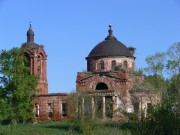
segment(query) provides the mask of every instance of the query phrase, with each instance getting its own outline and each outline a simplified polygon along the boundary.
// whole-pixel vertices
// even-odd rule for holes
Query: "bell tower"
[[[28,30],[27,33],[27,42],[26,42],[22,44],[22,48],[25,48],[25,56],[28,58],[29,62],[30,70],[30,74],[38,75],[39,79],[37,87],[39,90],[37,94],[48,94],[48,85],[46,68],[47,60],[47,56],[43,45],[41,45],[34,43],[34,31],[33,33],[31,22]]]

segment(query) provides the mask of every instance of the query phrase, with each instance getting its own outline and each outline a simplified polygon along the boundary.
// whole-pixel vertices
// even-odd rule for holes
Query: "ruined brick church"
[[[123,110],[127,112],[132,112],[136,109],[133,105],[131,101],[131,95],[129,91],[137,82],[143,80],[143,76],[136,76],[134,69],[135,63],[135,58],[133,55],[133,50],[128,49],[124,44],[117,40],[117,38],[113,34],[112,27],[113,26],[109,25],[108,36],[101,42],[94,47],[86,58],[87,62],[87,71],[83,72],[78,72],[76,82],[76,92],[79,96],[78,97],[78,105],[76,111],[78,112],[78,116],[84,116],[89,114],[93,117],[99,117],[103,119],[110,119],[117,120],[123,117],[119,110]],[[68,112],[68,100],[71,100],[67,97],[71,94],[65,93],[48,93],[48,84],[46,72],[47,55],[43,45],[40,45],[34,42],[34,34],[31,24],[27,33],[27,42],[21,45],[26,49],[25,55],[28,59],[31,73],[39,76],[39,80],[37,88],[39,89],[39,91],[34,98],[34,112],[35,114],[34,121],[49,121],[47,120],[59,121],[71,117],[72,112]],[[146,110],[148,105],[153,102],[141,92],[136,94],[139,94],[139,102],[137,108]],[[154,103],[157,102],[154,98]]]

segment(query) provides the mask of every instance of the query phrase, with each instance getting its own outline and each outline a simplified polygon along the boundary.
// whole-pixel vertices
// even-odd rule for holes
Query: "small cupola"
[[[111,23],[109,26],[109,30],[108,31],[109,35],[104,39],[106,40],[117,40],[112,33],[113,33],[112,27]]]
[[[30,21],[30,26],[28,31],[27,32],[27,42],[32,42],[33,44],[34,40],[34,33],[32,29],[31,23]]]

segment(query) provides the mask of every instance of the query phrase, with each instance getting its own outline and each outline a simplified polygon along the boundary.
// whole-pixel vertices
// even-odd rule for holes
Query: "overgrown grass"
[[[80,134],[78,128],[76,131],[76,127],[68,121],[63,121],[65,122],[49,122],[33,124],[24,124],[10,125],[2,126],[0,132],[0,134],[14,135],[78,135]]]
[[[49,122],[33,124],[23,124],[9,125],[1,126],[0,129],[0,135],[131,135],[130,130],[129,130],[127,125],[123,122],[104,121],[93,121],[89,120],[85,119],[87,120],[75,120],[59,122]],[[126,125],[125,126],[125,127],[122,126]]]

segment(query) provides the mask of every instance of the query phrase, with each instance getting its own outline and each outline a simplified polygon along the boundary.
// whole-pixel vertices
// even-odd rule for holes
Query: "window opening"
[[[48,103],[48,116],[51,117],[53,116],[52,103]]]
[[[126,70],[128,67],[128,62],[126,61],[123,62],[123,66]]]
[[[104,70],[104,61],[102,59],[100,62],[100,70]]]
[[[42,59],[41,61],[41,56],[39,54],[38,58],[37,62],[38,60],[38,70],[37,68],[38,72],[39,77],[41,74],[41,65]]]
[[[100,82],[102,83],[98,83],[96,87],[96,90],[108,90],[108,86],[104,83]]]
[[[62,116],[65,117],[67,116],[67,103],[62,103]]]
[[[36,115],[35,113],[36,117],[39,117],[39,105],[37,104],[35,104],[35,111]]]
[[[116,61],[114,59],[111,63],[112,70],[114,70],[116,66]]]

